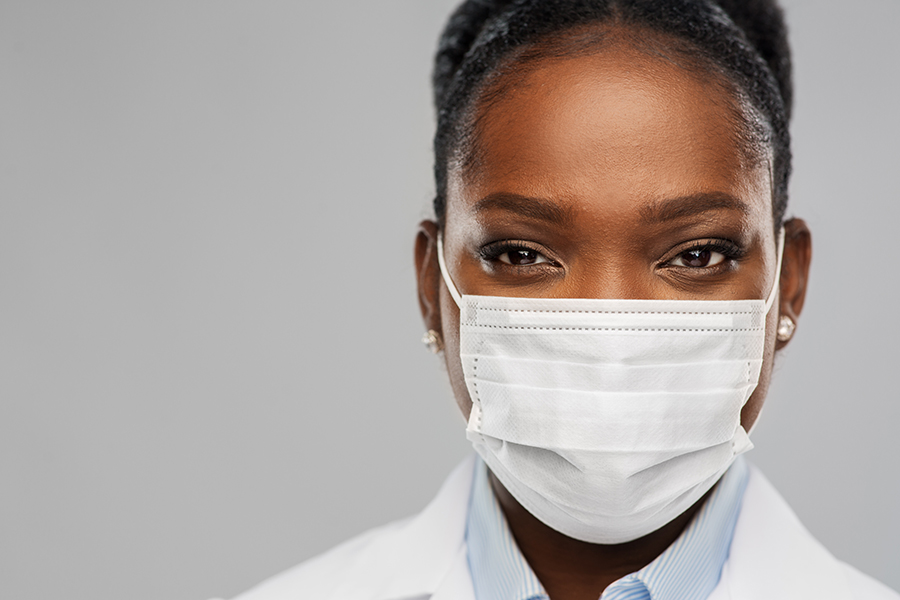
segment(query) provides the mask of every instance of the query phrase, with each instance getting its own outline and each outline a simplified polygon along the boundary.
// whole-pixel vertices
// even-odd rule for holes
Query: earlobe
[[[779,325],[780,334],[776,349],[780,349],[786,346],[792,336],[793,328],[788,325],[785,316],[796,327],[803,308],[807,288],[812,249],[811,244],[811,233],[803,219],[794,218],[785,222],[785,242],[783,262],[780,280]],[[792,330],[790,334],[786,334],[788,329]]]
[[[436,254],[437,246],[438,224],[431,220],[425,220],[420,223],[415,242],[415,262],[419,305],[426,331],[431,330],[441,333],[441,320],[439,296],[440,292],[440,272]]]

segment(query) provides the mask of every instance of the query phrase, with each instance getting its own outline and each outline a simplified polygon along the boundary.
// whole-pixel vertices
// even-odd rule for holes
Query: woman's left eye
[[[708,247],[696,248],[683,252],[674,258],[670,263],[673,266],[693,268],[702,268],[711,267],[721,263],[726,259],[725,255]]]

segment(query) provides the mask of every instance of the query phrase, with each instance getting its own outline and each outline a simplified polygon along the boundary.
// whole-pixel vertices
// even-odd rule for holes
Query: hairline
[[[643,54],[652,60],[661,61],[679,68],[700,83],[715,86],[726,100],[729,120],[732,124],[732,140],[751,168],[774,161],[772,125],[750,99],[747,93],[719,63],[693,42],[640,23],[629,23],[616,14],[612,17],[555,31],[514,49],[487,72],[471,93],[468,102],[461,107],[451,138],[452,145],[445,166],[448,184],[455,170],[467,181],[477,176],[484,159],[483,147],[478,142],[483,123],[493,106],[501,101],[510,88],[522,83],[535,71],[545,65],[599,55],[616,46],[624,45]],[[773,178],[771,201],[775,220],[775,183]],[[446,191],[449,197],[452,185]]]

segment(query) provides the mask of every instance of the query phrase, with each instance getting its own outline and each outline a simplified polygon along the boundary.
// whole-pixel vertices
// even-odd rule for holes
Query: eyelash
[[[518,241],[504,240],[488,244],[479,250],[480,259],[490,262],[502,262],[499,257],[508,252],[521,251],[529,251],[537,253],[546,259],[547,263],[537,263],[541,265],[558,266],[558,264],[543,251],[533,245]],[[510,265],[506,264],[507,267],[514,267],[517,265]],[[535,264],[528,267],[536,266]]]
[[[692,252],[696,250],[711,250],[720,254],[726,258],[740,258],[744,256],[744,249],[733,242],[729,240],[710,240],[693,244],[687,248],[678,252],[679,255],[688,252]]]
[[[741,260],[746,254],[745,250],[740,246],[729,240],[720,239],[698,242],[679,250],[660,265],[664,267],[668,265],[672,268],[696,271],[707,269],[714,269],[717,265],[709,267],[690,267],[670,264],[678,257],[689,252],[705,250],[718,253],[724,257],[723,264]],[[534,252],[545,258],[547,262],[526,266],[531,269],[538,265],[551,266],[559,266],[557,262],[548,256],[546,252],[535,246],[521,241],[503,240],[485,245],[479,251],[479,255],[482,260],[495,263],[502,262],[499,257],[506,253],[524,250]],[[504,263],[505,267],[518,267]]]
[[[693,244],[687,248],[679,249],[675,255],[665,261],[664,265],[668,265],[677,258],[684,254],[695,251],[702,251],[706,250],[719,253],[724,256],[724,262],[739,260],[744,257],[746,253],[744,249],[733,242],[726,240],[711,240]],[[684,267],[672,265],[674,268],[697,269],[712,268],[710,267]]]

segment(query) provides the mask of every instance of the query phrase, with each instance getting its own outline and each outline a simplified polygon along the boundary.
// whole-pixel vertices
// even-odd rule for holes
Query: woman
[[[442,37],[433,76],[437,110],[435,219],[422,222],[415,250],[419,297],[429,347],[442,355],[477,456],[458,467],[430,506],[415,518],[370,532],[240,597],[246,600],[285,598],[553,598],[897,598],[896,594],[833,558],[805,531],[769,484],[742,457],[765,400],[776,352],[789,344],[803,307],[811,252],[810,232],[801,219],[784,220],[791,157],[788,130],[791,102],[790,62],[781,13],[771,1],[647,0],[467,1],[453,14]]]

